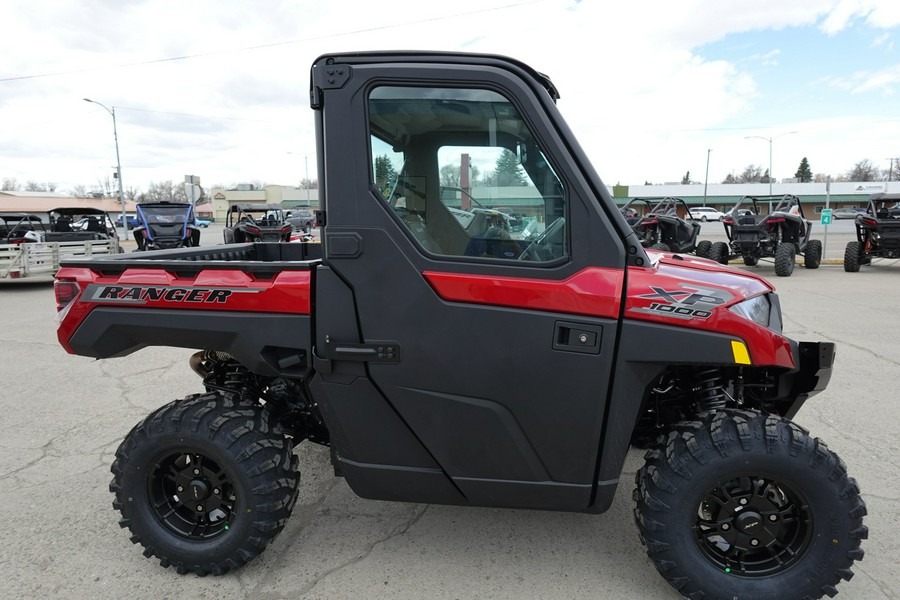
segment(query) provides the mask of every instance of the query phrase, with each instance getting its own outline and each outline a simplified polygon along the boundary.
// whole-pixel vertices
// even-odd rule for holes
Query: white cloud
[[[114,159],[110,116],[101,108],[81,101],[86,96],[116,108],[125,185],[146,188],[150,181],[179,180],[186,172],[201,175],[205,184],[255,180],[291,184],[304,177],[304,157],[314,155],[312,115],[307,102],[309,64],[321,53],[385,49],[411,49],[486,52],[513,56],[550,75],[562,92],[561,108],[602,176],[614,181],[679,180],[689,167],[695,177],[704,170],[707,148],[714,145],[713,164],[725,165],[731,138],[736,138],[734,166],[746,165],[747,146],[739,133],[717,131],[723,122],[740,116],[760,99],[752,68],[759,64],[776,70],[783,58],[778,48],[758,56],[755,65],[703,59],[702,46],[736,33],[816,26],[832,35],[858,21],[883,30],[898,25],[897,0],[762,0],[725,3],[713,0],[618,3],[565,0],[456,0],[452,3],[393,0],[364,4],[293,2],[248,3],[236,0],[160,0],[60,3],[50,0],[13,0],[0,4],[0,20],[6,24],[0,46],[0,89],[0,177],[89,185],[110,174]],[[864,76],[837,76],[829,82],[836,89],[891,92],[897,84],[897,70],[887,69]],[[52,77],[11,78],[62,72]]]

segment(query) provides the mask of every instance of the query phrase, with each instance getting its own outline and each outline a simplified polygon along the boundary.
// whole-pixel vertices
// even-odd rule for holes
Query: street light
[[[798,133],[798,131],[789,131],[773,137],[753,136],[745,136],[746,139],[756,138],[766,140],[769,144],[769,195],[772,196],[772,179],[773,175],[772,164],[772,141],[782,136],[790,134]]]
[[[114,135],[117,163],[117,170],[116,177],[118,181],[118,197],[122,210],[122,219],[124,234],[124,239],[128,240],[128,225],[122,179],[117,134],[115,111],[114,107],[111,109],[99,102],[84,97],[83,101],[96,104],[107,110],[112,117],[114,130]]]

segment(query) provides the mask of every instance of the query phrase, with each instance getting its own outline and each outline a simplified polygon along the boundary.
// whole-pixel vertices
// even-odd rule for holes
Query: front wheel
[[[641,539],[660,573],[685,596],[709,599],[757,598],[802,599],[835,595],[838,582],[852,578],[851,563],[864,557],[859,543],[868,536],[862,520],[867,511],[855,481],[847,476],[844,463],[817,439],[787,419],[748,411],[725,410],[702,415],[700,421],[678,424],[668,436],[658,440],[645,456],[645,464],[636,475],[635,515]]]
[[[858,272],[860,269],[860,253],[861,247],[860,243],[856,241],[852,241],[847,244],[845,251],[843,264],[845,272]]]
[[[809,269],[817,269],[820,265],[822,257],[823,248],[821,240],[810,240],[807,244],[804,253],[804,266]]]
[[[788,242],[783,242],[776,247],[775,258],[775,272],[777,276],[786,277],[791,275],[794,269],[796,261],[796,257],[794,245]]]
[[[703,240],[698,242],[696,246],[695,253],[698,257],[704,258],[708,258],[712,243],[707,240]]]
[[[728,245],[724,242],[714,242],[711,247],[708,256],[709,259],[724,265],[728,265],[729,255],[729,250]]]
[[[115,495],[113,506],[123,514],[119,524],[130,529],[132,542],[142,544],[146,557],[157,556],[162,567],[175,566],[178,573],[221,574],[241,566],[259,554],[280,532],[291,512],[297,496],[299,478],[297,457],[291,453],[291,442],[280,433],[269,429],[269,412],[261,406],[236,402],[217,393],[209,393],[173,402],[155,411],[133,428],[118,448],[111,470],[114,476],[109,488]]]

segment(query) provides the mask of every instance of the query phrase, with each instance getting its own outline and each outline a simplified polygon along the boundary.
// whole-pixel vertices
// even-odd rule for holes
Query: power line
[[[403,22],[398,22],[346,32],[309,37],[286,41],[198,53],[102,67],[95,67],[0,78],[0,83],[5,82],[18,81],[108,70],[121,69],[171,62],[183,61],[206,57],[258,50],[349,36],[415,25],[452,19],[460,17],[505,10],[533,4],[544,3],[552,0],[525,0],[504,5]]]

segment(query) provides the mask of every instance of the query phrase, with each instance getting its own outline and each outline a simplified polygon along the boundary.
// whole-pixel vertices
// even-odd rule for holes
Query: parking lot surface
[[[643,551],[632,518],[631,490],[642,453],[630,452],[612,510],[601,516],[367,501],[356,497],[342,480],[332,476],[327,449],[304,443],[298,449],[302,474],[300,498],[282,535],[257,559],[238,572],[219,577],[180,576],[143,557],[120,527],[108,488],[114,451],[130,428],[152,410],[173,399],[200,391],[200,382],[187,365],[190,350],[151,347],[122,358],[98,361],[66,354],[56,340],[52,286],[46,280],[0,285],[2,394],[0,404],[0,598],[120,598],[339,599],[343,598],[462,599],[578,598],[671,600],[680,597],[657,573]],[[839,598],[858,600],[896,599],[900,594],[897,558],[900,554],[900,411],[896,382],[900,367],[900,323],[896,304],[900,287],[900,261],[879,263],[853,275],[829,264],[817,270],[798,268],[790,278],[775,278],[771,264],[750,269],[776,284],[784,313],[786,334],[800,340],[836,341],[837,361],[829,389],[807,402],[795,420],[828,443],[845,461],[868,506],[870,538],[862,544],[867,557],[854,567],[855,579],[839,586]]]

